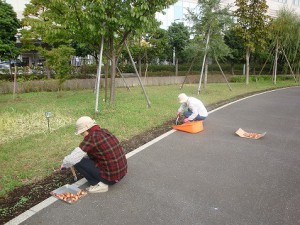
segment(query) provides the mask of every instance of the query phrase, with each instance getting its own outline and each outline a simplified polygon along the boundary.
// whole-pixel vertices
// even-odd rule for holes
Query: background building
[[[161,22],[162,22],[161,28],[166,29],[170,26],[172,22],[184,22],[185,25],[190,26],[191,24],[187,21],[185,19],[185,15],[187,15],[188,11],[188,9],[193,10],[197,7],[198,0],[178,0],[177,3],[176,3],[163,11],[165,13],[158,13],[156,14],[156,18]],[[268,12],[269,16],[275,17],[277,11],[285,7],[293,10],[300,15],[300,0],[267,0],[267,3],[269,7]],[[221,0],[221,6],[225,6],[230,5],[232,10],[235,10],[235,0]]]
[[[268,11],[270,16],[274,17],[276,16],[276,12],[280,9],[284,7],[295,11],[296,13],[300,15],[300,0],[267,0],[267,3],[269,7],[269,9]]]
[[[25,6],[25,4],[27,4],[31,1],[29,0],[3,0],[7,3],[13,6],[14,10],[17,14],[18,19],[24,18],[23,17],[23,13]]]
[[[161,28],[167,29],[171,24],[171,23],[175,21],[184,22],[185,25],[190,25],[189,21],[185,21],[185,16],[187,13],[188,9],[194,10],[199,0],[178,0],[175,4],[164,10],[164,14],[162,13],[157,13],[156,16],[157,19],[162,22]],[[282,8],[286,7],[295,11],[300,15],[300,0],[266,0],[269,7],[268,14],[275,17],[277,11]],[[8,3],[11,4],[16,12],[19,19],[23,17],[22,13],[25,7],[25,4],[29,4],[30,0],[4,0]],[[221,6],[231,5],[234,11],[234,6],[235,0],[221,0]]]
[[[188,13],[188,9],[193,10],[196,8],[198,1],[199,0],[179,0],[178,2],[163,11],[163,13],[157,13],[156,15],[157,21],[158,19],[161,23],[162,22],[161,28],[166,29],[174,22],[183,22],[185,25],[190,26],[191,26],[190,22],[185,20],[185,17]]]
[[[276,17],[276,12],[281,9],[283,8],[287,8],[291,10],[293,10],[300,15],[300,0],[267,0],[267,3],[269,7],[268,12],[269,15],[273,17]],[[235,0],[221,0],[222,4],[229,4],[234,5]],[[233,11],[235,7],[232,7]]]

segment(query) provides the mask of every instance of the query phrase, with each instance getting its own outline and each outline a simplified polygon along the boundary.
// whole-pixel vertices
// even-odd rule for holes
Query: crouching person
[[[76,134],[84,137],[77,150],[77,154],[73,154],[76,149],[68,156],[65,157],[62,167],[69,167],[73,164],[77,171],[87,179],[91,186],[86,190],[91,193],[107,192],[110,184],[112,185],[120,181],[127,173],[127,162],[125,154],[117,138],[107,130],[102,128],[96,124],[94,120],[87,116],[83,116],[78,119],[76,123]]]
[[[186,110],[183,114],[185,118],[184,121],[184,123],[191,121],[198,121],[205,120],[208,115],[207,109],[205,107],[201,100],[200,100],[196,98],[187,96],[185,93],[181,93],[180,95],[179,93],[178,99],[181,105],[179,109],[177,111],[177,117],[179,117],[183,111],[187,108],[187,112]]]

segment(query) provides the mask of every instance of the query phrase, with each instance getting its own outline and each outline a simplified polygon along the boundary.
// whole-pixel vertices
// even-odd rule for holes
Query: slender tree
[[[130,40],[129,38],[128,43],[130,47],[133,59],[138,62],[139,74],[142,75],[142,63],[148,65],[148,62],[152,60],[154,58],[158,57],[157,54],[162,51],[164,50],[164,48],[157,39],[156,35],[158,34],[158,29],[160,33],[162,29],[159,28],[160,23],[158,21],[155,25],[155,22],[152,27],[149,29],[139,34],[131,35]],[[122,56],[129,60],[128,52],[127,51],[123,51]],[[162,38],[161,42],[163,42],[163,35]],[[159,47],[162,49],[157,49]],[[152,55],[155,54],[157,55]]]
[[[178,60],[182,58],[182,54],[185,47],[188,44],[190,36],[189,32],[188,27],[185,26],[183,22],[177,23],[173,22],[170,27],[169,25],[168,31],[169,41],[173,51],[176,68],[175,74],[177,77],[178,73]]]
[[[126,1],[122,0],[97,0],[93,1],[87,0],[80,0],[76,1],[72,0],[57,1],[35,0],[31,0],[25,11],[25,16],[24,25],[30,26],[33,32],[41,36],[44,41],[48,43],[57,44],[61,42],[76,42],[85,44],[99,53],[101,46],[102,35],[105,43],[104,51],[112,61],[111,80],[110,103],[115,102],[115,82],[117,63],[119,56],[129,35],[134,33],[138,33],[152,26],[155,21],[155,13],[164,9],[177,0],[130,0]]]
[[[195,11],[190,11],[189,14],[188,19],[193,22],[193,30],[196,36],[201,37],[203,42],[205,43],[205,47],[204,51],[198,90],[198,95],[201,90],[201,85],[204,69],[206,67],[207,59],[209,55],[213,58],[218,58],[223,56],[229,54],[229,48],[225,45],[223,35],[224,37],[224,32],[231,23],[231,18],[228,7],[221,8],[220,4],[220,0],[198,0],[198,5]],[[222,51],[218,50],[222,49]]]
[[[270,18],[267,14],[268,6],[265,0],[237,0],[235,1],[237,9],[236,8],[235,15],[237,19],[236,28],[239,35],[243,38],[245,51],[246,65],[245,76],[246,74],[246,84],[249,84],[249,69],[250,55],[254,52],[257,47],[261,47],[262,48],[266,46],[266,40],[269,35],[269,31],[268,26]]]
[[[43,55],[46,60],[45,65],[47,67],[51,67],[55,72],[55,77],[58,79],[59,83],[59,91],[64,81],[66,81],[69,77],[71,69],[70,61],[71,55],[74,55],[75,51],[76,50],[72,48],[64,45],[62,45],[57,48],[54,48],[50,50],[47,50],[43,48],[38,48],[40,53]]]
[[[171,49],[168,37],[168,34],[166,30],[159,28],[153,32],[149,33],[149,34],[146,38],[147,42],[151,43],[150,44],[150,48],[148,50],[148,56],[149,60],[153,63],[162,62],[168,59],[168,51]]]
[[[231,50],[231,54],[226,57],[227,61],[230,62],[231,66],[231,74],[233,75],[235,74],[234,69],[235,64],[241,63],[244,62],[244,42],[242,38],[238,35],[237,31],[233,26],[230,30],[229,28],[225,33],[224,40],[226,44],[230,49]]]
[[[300,60],[300,20],[298,15],[294,12],[288,9],[284,8],[279,11],[276,18],[272,22],[271,27],[273,40],[272,44],[275,50],[274,54],[273,77],[273,81],[276,85],[278,65],[278,60],[281,56],[288,66],[293,75],[293,67],[296,71],[299,70]],[[279,55],[280,51],[282,53]]]

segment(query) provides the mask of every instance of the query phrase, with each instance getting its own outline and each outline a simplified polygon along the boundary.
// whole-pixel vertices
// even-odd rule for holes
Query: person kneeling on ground
[[[72,153],[64,158],[61,168],[70,167],[74,165],[75,169],[80,172],[80,174],[84,176],[91,185],[87,190],[90,193],[107,192],[109,185],[112,185],[120,181],[127,173],[127,160],[124,151],[117,138],[107,130],[102,128],[96,124],[94,120],[87,116],[83,116],[78,119],[76,123],[76,135],[82,134],[85,137],[78,147],[74,149]]]
[[[177,112],[177,116],[179,117],[182,111],[183,112],[187,107],[188,109],[183,114],[185,118],[184,120],[184,124],[185,123],[189,121],[198,121],[205,120],[208,115],[207,109],[205,107],[203,103],[199,99],[192,97],[190,97],[183,93],[181,93],[180,95],[179,93],[178,99],[181,104],[181,105]]]

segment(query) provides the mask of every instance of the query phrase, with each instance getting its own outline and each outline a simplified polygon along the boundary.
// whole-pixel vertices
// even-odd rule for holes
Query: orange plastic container
[[[204,130],[203,125],[203,121],[191,121],[193,122],[188,122],[181,125],[173,125],[172,127],[177,130],[186,132],[191,133],[197,133]]]

